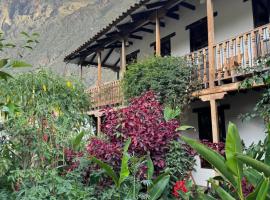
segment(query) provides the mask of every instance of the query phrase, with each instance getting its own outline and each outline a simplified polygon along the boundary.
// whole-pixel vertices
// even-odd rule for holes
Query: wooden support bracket
[[[204,101],[219,100],[224,98],[224,96],[228,93],[226,92],[222,92],[220,93],[210,94],[201,96],[199,97],[202,101],[206,102]]]

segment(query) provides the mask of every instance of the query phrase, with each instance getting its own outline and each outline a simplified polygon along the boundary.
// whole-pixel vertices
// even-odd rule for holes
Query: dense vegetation
[[[170,106],[174,108],[179,107],[183,107],[189,103],[191,99],[191,95],[194,90],[198,88],[199,84],[195,81],[192,75],[194,71],[194,67],[189,65],[183,58],[175,57],[152,57],[137,63],[132,64],[127,68],[129,68],[125,74],[123,81],[123,86],[125,97],[129,99],[139,96],[143,93],[150,90],[154,91],[157,96],[159,101],[163,104]]]
[[[158,57],[130,66],[124,80],[125,93],[129,99],[127,107],[115,110],[110,108],[104,110],[102,133],[97,136],[91,133],[91,121],[86,113],[89,109],[89,96],[85,93],[85,89],[81,83],[69,77],[64,78],[49,71],[39,71],[17,75],[12,77],[6,70],[12,67],[30,66],[26,63],[15,59],[6,58],[0,59],[0,114],[0,199],[7,200],[44,200],[113,200],[117,199],[122,200],[172,200],[176,199],[195,200],[199,199],[246,200],[258,199],[263,200],[269,199],[270,155],[270,125],[267,126],[267,135],[264,141],[247,148],[243,147],[237,128],[234,124],[230,123],[225,144],[214,144],[210,142],[198,141],[182,136],[181,132],[192,127],[181,125],[179,118],[182,109],[191,99],[190,92],[199,85],[192,81],[192,67],[187,65],[183,59],[167,57],[163,58]],[[209,180],[212,188],[205,188],[195,185],[191,172],[195,168],[194,150],[208,162],[221,175]],[[264,83],[266,87],[264,95],[255,107],[255,113],[269,123],[269,70],[260,70],[251,78],[244,81],[242,87],[248,87],[256,83]],[[31,44],[37,42],[36,35],[23,34],[27,39],[26,44],[23,48],[31,49]],[[14,48],[14,45],[1,42],[2,50],[10,47]],[[259,65],[270,65],[267,59]]]

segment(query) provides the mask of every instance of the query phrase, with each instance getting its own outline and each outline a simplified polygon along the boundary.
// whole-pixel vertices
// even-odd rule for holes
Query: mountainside
[[[85,42],[99,30],[107,25],[111,20],[115,18],[124,11],[132,4],[139,0],[0,0],[0,30],[6,34],[10,38],[14,40],[18,40],[18,36],[21,31],[32,32],[36,32],[40,34],[39,43],[32,52],[25,55],[25,59],[27,60],[36,67],[49,67],[62,74],[67,73],[79,74],[79,68],[70,64],[66,65],[63,61],[64,57]],[[96,67],[92,67],[84,70],[84,77],[87,85],[95,84],[96,76]],[[104,81],[107,81],[111,75],[110,70],[104,68],[103,73],[103,77]]]

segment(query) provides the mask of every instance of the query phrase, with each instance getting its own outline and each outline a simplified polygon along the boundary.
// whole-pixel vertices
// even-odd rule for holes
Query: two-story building
[[[217,142],[224,139],[226,135],[226,128],[229,121],[236,123],[239,129],[241,137],[247,145],[264,138],[264,123],[262,119],[255,118],[249,121],[242,121],[238,114],[250,112],[261,94],[260,86],[248,91],[238,91],[240,82],[247,74],[240,73],[237,69],[241,67],[254,67],[258,58],[270,55],[270,0],[137,0],[129,9],[122,13],[106,27],[98,32],[95,36],[65,58],[65,62],[78,64],[81,68],[87,66],[97,66],[98,70],[97,77],[97,84],[89,89],[92,95],[92,113],[97,115],[99,128],[101,123],[101,118],[97,111],[101,108],[108,105],[115,106],[122,105],[123,99],[119,81],[127,69],[128,64],[133,61],[140,60],[152,55],[163,56],[169,55],[176,56],[184,56],[190,62],[197,67],[196,76],[203,84],[204,89],[194,93],[198,100],[194,101],[184,115],[186,124],[193,125],[197,129],[191,136],[197,138],[210,140]],[[205,180],[213,174],[213,170],[201,169],[198,162],[200,170],[193,174],[199,184],[205,184]],[[102,83],[102,68],[108,68],[112,70],[111,82]]]

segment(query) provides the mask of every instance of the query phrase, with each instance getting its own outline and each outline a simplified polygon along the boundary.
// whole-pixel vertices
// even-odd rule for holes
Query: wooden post
[[[217,103],[215,99],[211,99],[210,101],[211,113],[212,129],[212,134],[214,144],[215,143],[219,142],[219,134],[218,117],[218,112]]]
[[[126,41],[125,39],[122,39],[122,43],[121,54],[121,65],[120,74],[120,78],[123,78],[124,74],[126,70],[126,49],[125,45]]]
[[[160,31],[160,20],[158,15],[158,11],[156,11],[156,56],[161,56],[161,46]]]
[[[212,0],[207,0],[207,15],[208,33],[208,50],[209,68],[209,87],[212,88],[214,87],[215,76],[215,72],[214,55],[214,17],[213,4]]]
[[[101,116],[97,116],[97,134],[100,135],[101,131]]]
[[[213,4],[212,0],[208,0],[206,1],[207,5],[207,14],[208,34],[208,49],[209,69],[209,87],[214,89],[215,85],[215,70],[214,51],[214,44],[215,40],[214,33],[214,15]],[[219,132],[218,127],[219,129],[218,122],[218,112],[216,99],[212,98],[211,100],[210,98],[211,117],[212,127],[212,132],[213,142],[219,142]]]
[[[101,73],[101,67],[102,69],[101,60],[101,52],[99,52],[101,51],[97,52],[98,67],[98,72],[97,85],[99,86],[100,85],[102,80]]]

